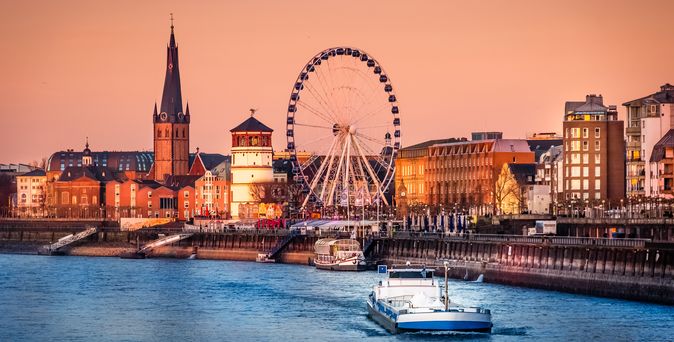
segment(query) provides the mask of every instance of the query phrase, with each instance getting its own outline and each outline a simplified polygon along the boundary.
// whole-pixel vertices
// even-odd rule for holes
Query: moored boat
[[[367,301],[368,315],[376,322],[393,334],[408,331],[450,331],[491,332],[492,324],[490,310],[479,307],[465,307],[451,302],[447,295],[447,282],[445,277],[445,296],[442,296],[439,284],[433,277],[434,270],[423,267],[413,267],[409,266],[402,268],[380,269],[380,273],[388,273],[388,278],[375,285]]]
[[[339,239],[327,238],[325,239],[319,239],[315,244],[315,256],[314,263],[317,269],[341,271],[362,271],[367,269],[367,264],[359,242],[353,239]]]

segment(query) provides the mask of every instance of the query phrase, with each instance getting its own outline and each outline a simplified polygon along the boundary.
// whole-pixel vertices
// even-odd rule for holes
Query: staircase
[[[141,254],[145,254],[151,251],[156,248],[169,244],[175,243],[188,238],[192,236],[192,233],[187,233],[185,234],[177,234],[164,237],[160,238],[145,245],[136,253]]]
[[[265,254],[258,255],[258,257],[256,261],[261,262],[273,262],[274,259],[295,237],[299,235],[299,231],[292,231],[284,237],[270,250]]]
[[[367,256],[372,248],[375,244],[375,238],[370,238],[364,241],[362,250],[364,256]]]
[[[49,254],[60,251],[58,250],[80,240],[84,239],[98,232],[98,227],[90,227],[78,233],[69,235],[64,237],[60,239],[56,242],[52,244],[44,246],[44,248]]]

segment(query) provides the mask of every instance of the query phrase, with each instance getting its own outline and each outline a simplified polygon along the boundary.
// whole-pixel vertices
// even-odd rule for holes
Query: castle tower
[[[273,130],[254,118],[255,110],[251,110],[251,116],[238,126],[230,130],[232,137],[232,162],[231,166],[232,180],[231,190],[232,194],[231,211],[233,219],[257,217],[257,206],[260,202],[260,199],[265,197],[265,189],[264,185],[273,183],[272,152],[272,134]]]
[[[173,20],[171,16],[171,28],[170,41],[167,47],[167,60],[166,73],[161,104],[159,113],[155,102],[153,118],[154,154],[154,180],[163,181],[167,175],[186,175],[189,171],[189,127],[190,119],[189,104],[187,104],[185,113],[183,111],[178,56],[178,48],[175,42]]]

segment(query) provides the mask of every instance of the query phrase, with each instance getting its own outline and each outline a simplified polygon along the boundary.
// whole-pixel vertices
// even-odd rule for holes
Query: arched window
[[[245,137],[239,137],[239,146],[245,146]]]
[[[175,135],[176,138],[180,137],[179,136],[179,132],[178,128],[176,128]]]
[[[250,137],[248,138],[249,146],[253,146],[253,137]]]
[[[165,137],[168,138],[170,137],[168,128],[166,129],[165,130]]]
[[[182,137],[185,138],[186,136],[185,130],[183,127],[182,133]]]
[[[161,137],[161,131],[159,128],[157,131],[157,137]]]
[[[252,146],[258,146],[258,138],[259,137],[255,136],[254,135],[253,140]]]

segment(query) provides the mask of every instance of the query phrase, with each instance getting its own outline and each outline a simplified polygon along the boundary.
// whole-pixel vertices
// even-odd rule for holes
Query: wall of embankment
[[[235,233],[194,233],[192,237],[170,245],[157,248],[151,251],[148,257],[186,258],[194,254],[200,259],[250,261],[255,261],[258,254],[272,249],[285,235],[270,235],[265,233],[245,232]],[[78,242],[73,246],[64,248],[62,253],[66,255],[81,256],[93,256],[116,257],[137,251],[140,247],[161,237],[179,232],[175,230],[144,230],[132,232],[113,229],[103,229],[95,234]],[[10,253],[37,254],[40,247],[52,243],[65,236],[81,231],[84,227],[59,227],[44,229],[8,228],[0,229],[0,253]],[[278,262],[298,264],[308,264],[314,255],[313,248],[316,238],[305,236],[298,236],[283,250],[277,258]]]
[[[653,302],[674,305],[674,250],[668,245],[642,248],[591,246],[564,246],[544,244],[525,244],[497,242],[407,238],[409,239],[383,239],[376,241],[373,247],[373,257],[389,264],[403,264],[408,261],[442,269],[444,260],[449,262],[451,277],[473,280],[483,273],[484,281],[497,283],[600,296]]]

